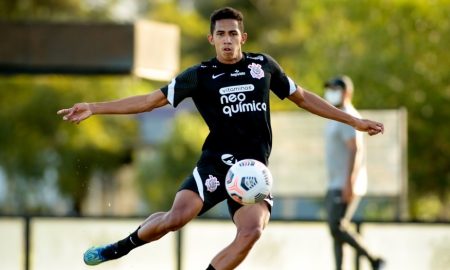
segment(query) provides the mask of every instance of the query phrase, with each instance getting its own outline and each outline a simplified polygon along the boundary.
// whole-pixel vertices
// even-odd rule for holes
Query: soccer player
[[[302,108],[320,116],[340,121],[373,135],[383,132],[384,126],[380,123],[354,117],[334,107],[318,96],[296,85],[290,78],[286,76],[280,66],[269,55],[258,53],[247,53],[242,51],[242,45],[247,41],[247,35],[244,31],[243,15],[240,11],[227,7],[213,12],[210,18],[210,33],[207,40],[215,48],[216,56],[208,60],[187,69],[177,76],[167,85],[146,95],[133,96],[108,102],[78,103],[69,108],[59,110],[58,114],[63,115],[63,119],[77,124],[94,114],[131,114],[148,112],[168,104],[175,107],[186,98],[191,98],[209,128],[209,133],[202,147],[202,153],[196,166],[178,190],[171,208],[168,212],[158,212],[151,215],[132,234],[117,242],[87,250],[84,255],[85,264],[94,265],[124,256],[133,249],[144,244],[158,240],[167,233],[178,230],[196,217],[204,213],[220,202],[227,200],[230,215],[236,227],[236,237],[211,260],[208,270],[214,269],[223,270],[236,268],[246,257],[268,223],[272,205],[272,196],[257,204],[243,206],[233,201],[226,193],[224,179],[228,169],[237,160],[248,158],[257,159],[267,165],[272,146],[272,135],[270,122],[269,91],[271,90],[281,99],[287,98]]]
[[[327,214],[327,220],[333,240],[335,263],[336,270],[342,270],[343,254],[343,245],[348,244],[370,261],[373,270],[380,270],[385,264],[383,260],[371,254],[363,244],[360,235],[350,231],[348,227],[351,219],[357,207],[361,197],[365,194],[367,187],[367,175],[364,148],[363,134],[352,127],[336,121],[330,120],[326,123],[325,134],[325,152],[328,175],[327,193],[325,201]],[[353,83],[349,76],[339,76],[328,80],[325,84],[325,99],[339,109],[356,117],[361,117],[352,104],[353,90]]]

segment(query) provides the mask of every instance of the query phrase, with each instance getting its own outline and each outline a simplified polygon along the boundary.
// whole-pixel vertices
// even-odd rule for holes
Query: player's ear
[[[210,34],[208,34],[207,38],[210,44],[213,45],[214,45],[213,36]]]
[[[245,31],[242,35],[241,45],[242,43],[243,45],[246,41],[248,36],[246,32]]]

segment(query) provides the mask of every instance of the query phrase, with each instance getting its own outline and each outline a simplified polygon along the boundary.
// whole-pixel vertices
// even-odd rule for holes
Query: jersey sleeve
[[[296,90],[297,86],[292,79],[287,76],[284,72],[280,65],[269,55],[265,55],[268,61],[268,64],[270,68],[271,76],[270,88],[281,100],[292,94]]]
[[[173,107],[177,107],[180,102],[186,98],[191,97],[196,89],[198,88],[198,76],[197,74],[198,66],[194,66],[187,69],[174,78],[169,84],[161,88],[161,90],[167,98],[169,102]]]

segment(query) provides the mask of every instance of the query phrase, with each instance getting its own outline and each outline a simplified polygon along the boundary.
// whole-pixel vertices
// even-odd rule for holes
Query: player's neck
[[[242,60],[244,56],[245,55],[241,52],[240,52],[237,57],[228,59],[226,59],[217,55],[216,57],[217,61],[221,63],[221,64],[230,65],[235,64]]]

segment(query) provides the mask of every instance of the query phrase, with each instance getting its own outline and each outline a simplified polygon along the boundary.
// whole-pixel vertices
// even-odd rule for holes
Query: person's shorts
[[[198,216],[200,216],[222,201],[226,200],[231,217],[233,217],[235,213],[242,205],[234,201],[227,193],[225,186],[225,178],[228,170],[235,161],[236,159],[231,154],[221,154],[208,152],[204,151],[201,157],[193,171],[193,173],[187,177],[181,185],[179,190],[190,190],[196,192],[200,196],[204,203],[203,207]],[[273,205],[273,198],[272,195],[265,199],[270,212]]]

